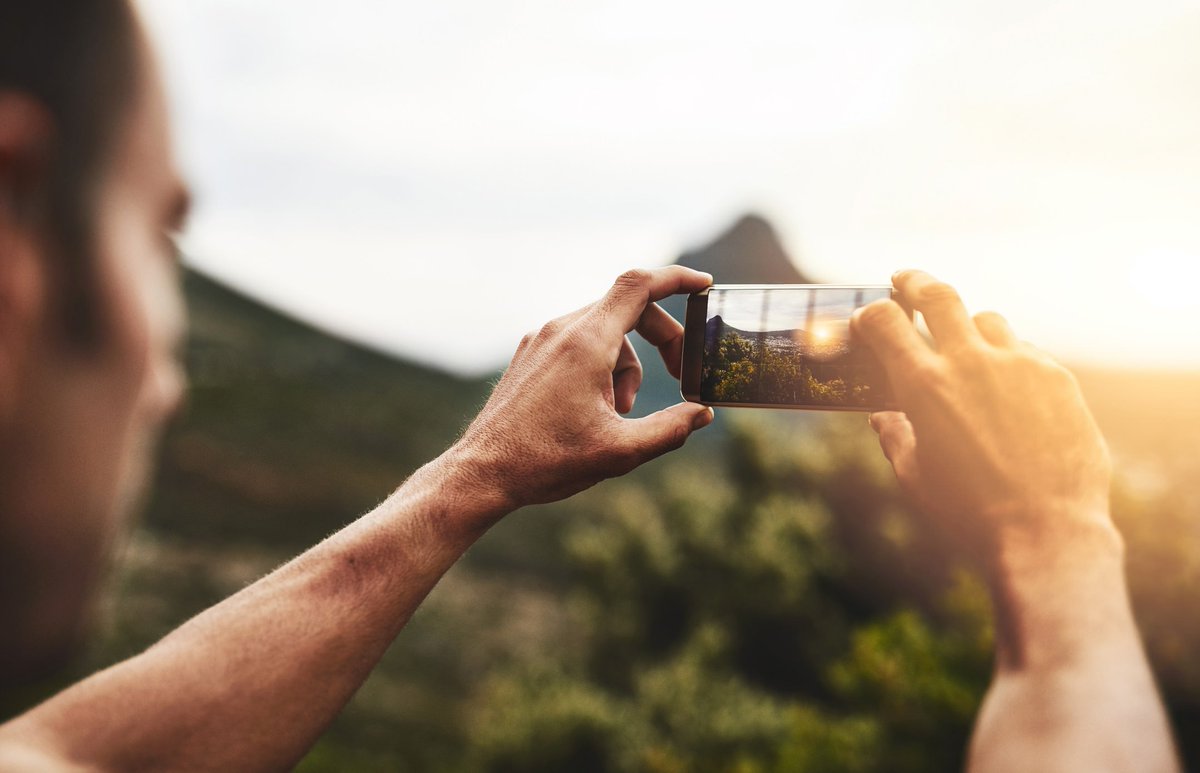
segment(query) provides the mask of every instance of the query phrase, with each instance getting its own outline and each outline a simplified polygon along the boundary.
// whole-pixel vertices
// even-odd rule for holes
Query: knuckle
[[[1075,377],[1069,370],[1039,350],[1030,348],[1019,357],[1019,362],[1026,379],[1037,381],[1045,385],[1064,386],[1073,386],[1075,382]]]
[[[1021,360],[1035,360],[1040,359],[1042,355],[1039,349],[1027,341],[1019,341],[1013,349],[1014,357]]]
[[[613,283],[613,292],[618,295],[632,294],[645,292],[650,283],[652,276],[649,270],[637,268],[632,268],[621,273]]]
[[[923,385],[927,388],[939,385],[946,377],[943,369],[937,361],[927,358],[921,358],[911,364],[909,368],[910,377],[915,382]]]
[[[893,310],[894,302],[889,300],[880,300],[871,303],[859,310],[858,315],[859,324],[868,329],[876,329],[891,323],[893,319]]]
[[[679,424],[677,424],[671,428],[663,447],[663,450],[668,451],[676,450],[682,447],[686,442],[690,434],[688,428]]]
[[[648,270],[639,268],[631,268],[621,273],[616,279],[614,284],[620,286],[629,286],[640,287],[646,284],[650,281],[651,275]]]
[[[986,367],[989,361],[994,355],[985,342],[981,340],[968,340],[954,343],[948,352],[944,346],[943,351],[964,366],[970,369],[975,369]]]
[[[685,444],[690,434],[690,428],[685,424],[677,422],[668,427],[659,427],[652,431],[632,433],[622,445],[621,454],[622,463],[632,469],[662,455],[679,449]]]
[[[561,342],[561,347],[562,351],[569,354],[573,354],[587,351],[589,347],[589,338],[576,329],[564,333]]]
[[[635,434],[624,444],[621,450],[621,456],[622,464],[627,466],[631,469],[654,457],[657,452],[657,444],[655,438],[640,434]]]
[[[541,327],[537,332],[534,339],[545,341],[557,337],[562,331],[564,326],[561,320],[556,318],[545,323]]]
[[[953,304],[962,302],[957,290],[950,285],[939,281],[932,281],[922,285],[917,289],[915,300],[918,305],[933,306]]]

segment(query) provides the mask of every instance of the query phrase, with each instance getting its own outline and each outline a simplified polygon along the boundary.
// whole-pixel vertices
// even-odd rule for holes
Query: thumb
[[[691,433],[710,424],[715,414],[710,407],[688,402],[684,402],[666,408],[642,418],[625,420],[628,439],[640,457],[639,464],[681,447]]]
[[[905,413],[893,411],[871,413],[869,420],[872,428],[878,433],[880,445],[885,456],[897,472],[910,462],[916,447],[916,437],[912,426]]]

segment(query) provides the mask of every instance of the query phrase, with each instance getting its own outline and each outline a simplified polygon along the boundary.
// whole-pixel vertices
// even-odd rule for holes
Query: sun
[[[816,326],[812,333],[813,338],[815,342],[822,343],[828,342],[832,336],[832,333],[827,326]]]

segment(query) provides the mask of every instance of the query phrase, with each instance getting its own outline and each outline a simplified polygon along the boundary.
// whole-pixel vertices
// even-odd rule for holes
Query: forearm
[[[102,769],[284,769],[294,764],[356,690],[432,587],[488,525],[503,514],[505,505],[476,484],[458,448],[419,471],[376,510],[258,582],[193,619],[141,655],[90,678],[7,725],[0,733],[37,749],[51,749],[66,760]]]
[[[1125,582],[1121,539],[1104,517],[1092,527],[1076,531],[1065,544],[1046,535],[1006,542],[989,572],[995,615],[997,647],[995,677],[978,717],[968,765],[975,772],[1032,769],[1045,770],[1178,771],[1170,729],[1131,612]]]

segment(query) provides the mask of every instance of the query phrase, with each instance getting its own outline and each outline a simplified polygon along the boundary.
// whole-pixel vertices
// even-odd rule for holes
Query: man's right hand
[[[955,290],[920,271],[903,271],[893,278],[899,298],[923,315],[937,348],[928,345],[896,302],[884,299],[859,310],[852,319],[852,334],[870,345],[885,366],[901,411],[874,413],[870,420],[903,488],[932,519],[986,561],[1005,548],[1010,537],[1019,541],[1078,538],[1080,527],[1098,526],[1111,533],[1108,509],[1110,462],[1107,448],[1072,374],[1041,351],[1018,340],[1004,319],[993,312],[970,317]]]
[[[653,270],[632,270],[621,274],[604,297],[525,336],[490,399],[452,451],[470,458],[482,485],[497,492],[503,501],[502,510],[565,498],[604,479],[624,474],[641,464],[683,444],[691,432],[709,424],[713,415],[709,407],[682,402],[641,419],[626,419],[642,380],[642,367],[627,335],[635,331],[659,349],[668,372],[677,379],[680,374],[683,327],[654,302],[671,295],[699,291],[711,284],[712,276],[677,265]]]

